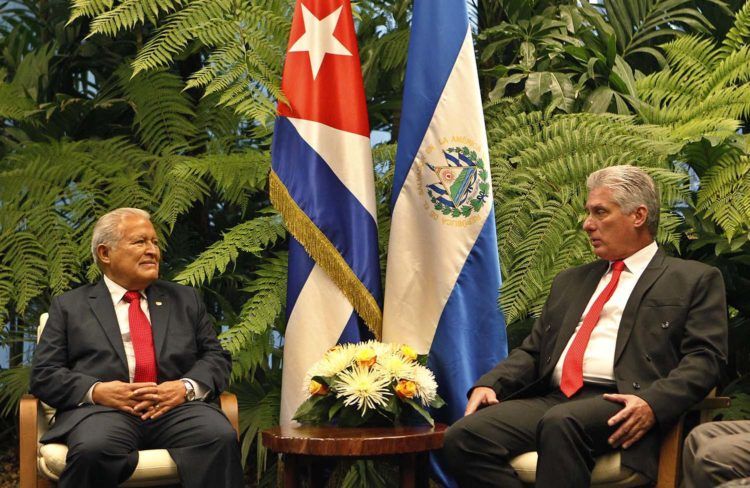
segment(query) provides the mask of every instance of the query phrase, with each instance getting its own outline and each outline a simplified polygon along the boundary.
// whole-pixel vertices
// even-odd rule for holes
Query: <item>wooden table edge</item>
[[[443,445],[444,435],[447,426],[443,424],[436,424],[434,428],[422,430],[413,433],[401,432],[390,435],[375,435],[371,437],[354,436],[326,437],[322,435],[312,434],[308,431],[323,431],[327,429],[307,426],[277,426],[263,431],[261,435],[264,447],[274,452],[285,454],[320,456],[340,456],[344,457],[367,456],[382,456],[417,453],[440,449]],[[287,432],[297,430],[303,431],[297,437],[292,434],[282,435],[282,430]],[[362,428],[376,432],[387,432],[387,428]]]

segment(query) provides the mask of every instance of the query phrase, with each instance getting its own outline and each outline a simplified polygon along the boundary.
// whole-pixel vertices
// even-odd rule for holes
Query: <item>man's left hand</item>
[[[143,388],[136,390],[133,394],[134,398],[141,402],[135,408],[136,411],[142,411],[141,420],[155,419],[161,416],[177,406],[185,402],[186,389],[182,380],[175,380],[161,383],[154,387]]]
[[[642,438],[656,423],[655,416],[649,404],[644,400],[638,396],[627,394],[603,394],[605,400],[623,404],[624,406],[620,411],[608,420],[608,425],[613,426],[619,424],[621,425],[608,439],[609,444],[615,448],[620,447],[626,449]]]

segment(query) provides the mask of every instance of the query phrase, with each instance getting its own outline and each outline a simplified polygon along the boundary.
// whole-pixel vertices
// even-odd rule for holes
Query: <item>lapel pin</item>
[[[161,306],[162,304],[162,302],[160,301],[156,301],[155,304],[157,306]]]

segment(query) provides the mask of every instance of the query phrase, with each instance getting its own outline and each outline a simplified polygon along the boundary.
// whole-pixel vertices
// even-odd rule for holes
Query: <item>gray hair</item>
[[[587,185],[589,191],[602,187],[610,189],[614,200],[620,207],[624,213],[629,214],[635,211],[639,206],[643,205],[648,209],[647,228],[652,237],[656,236],[658,230],[660,210],[660,203],[659,192],[653,179],[643,169],[629,165],[620,165],[603,168],[589,175]]]
[[[112,247],[122,238],[122,233],[119,228],[119,225],[126,216],[135,216],[150,220],[150,214],[143,210],[136,208],[118,208],[107,213],[99,218],[94,226],[91,244],[91,251],[95,262],[99,266],[99,261],[97,253],[98,246],[103,244]]]

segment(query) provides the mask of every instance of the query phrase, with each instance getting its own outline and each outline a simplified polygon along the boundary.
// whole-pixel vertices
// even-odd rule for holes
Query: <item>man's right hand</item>
[[[500,403],[495,392],[492,388],[486,387],[477,387],[472,390],[465,412],[465,416],[473,413],[481,407]]]
[[[95,404],[107,406],[135,415],[140,415],[140,412],[135,411],[135,406],[142,402],[142,400],[136,400],[134,393],[138,389],[146,387],[157,387],[156,383],[147,382],[135,383],[128,383],[120,381],[113,381],[109,382],[101,382],[96,384],[92,392],[92,399]]]

